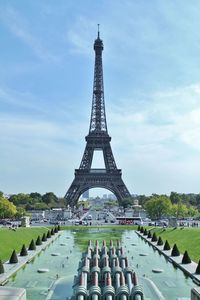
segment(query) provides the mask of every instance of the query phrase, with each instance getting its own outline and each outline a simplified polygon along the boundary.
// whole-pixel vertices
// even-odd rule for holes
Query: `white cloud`
[[[181,142],[186,144],[195,149],[200,150],[197,137],[199,137],[200,115],[200,97],[199,90],[200,84],[196,84],[181,88],[177,88],[174,90],[158,92],[151,95],[147,95],[148,101],[144,102],[140,105],[132,99],[125,99],[121,104],[120,109],[113,107],[112,111],[108,111],[109,117],[109,122],[112,127],[112,133],[114,130],[114,135],[120,136],[119,143],[123,143],[130,146],[141,145],[169,143],[168,147],[176,148],[176,143]]]
[[[180,134],[180,138],[184,143],[193,148],[199,151],[200,151],[200,108],[195,109],[197,110],[193,110],[189,112],[185,115],[179,118],[179,120],[177,126],[179,129]]]
[[[107,113],[109,122],[108,127],[112,140],[113,151],[118,167],[122,169],[125,182],[132,192],[150,194],[154,192],[163,193],[169,193],[173,190],[181,192],[198,192],[198,186],[200,163],[200,98],[199,89],[200,85],[199,83],[173,89],[165,90],[146,95],[147,100],[143,101],[145,95],[142,95],[142,102],[138,96],[137,101],[132,98],[121,99],[120,107],[110,105]]]

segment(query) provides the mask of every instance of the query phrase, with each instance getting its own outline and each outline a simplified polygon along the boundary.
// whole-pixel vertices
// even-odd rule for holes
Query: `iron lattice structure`
[[[81,161],[79,169],[75,169],[75,177],[65,196],[66,201],[71,207],[75,206],[81,194],[87,190],[95,187],[107,189],[114,193],[118,200],[119,204],[123,204],[123,199],[131,196],[121,177],[122,173],[120,169],[117,168],[110,144],[111,138],[108,134],[105,110],[104,94],[103,75],[102,57],[103,45],[103,41],[100,39],[99,30],[98,35],[94,43],[95,59],[94,75],[93,94],[92,106],[89,133],[85,138],[86,140],[86,145],[82,160]],[[98,150],[102,150],[105,165],[105,169],[91,169],[94,151]]]

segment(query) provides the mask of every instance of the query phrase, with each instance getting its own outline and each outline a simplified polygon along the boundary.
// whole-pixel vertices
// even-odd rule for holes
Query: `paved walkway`
[[[200,275],[196,274],[195,272],[198,264],[192,261],[191,263],[187,264],[182,264],[182,260],[183,256],[181,253],[180,256],[173,257],[175,256],[171,256],[171,253],[172,249],[170,250],[163,250],[164,245],[160,246],[157,245],[157,242],[153,242],[152,243],[151,238],[147,238],[147,236],[144,236],[140,231],[136,231],[136,232],[141,238],[145,240],[150,244],[162,254],[171,262],[179,268],[185,273],[191,277],[196,284],[200,285]]]
[[[10,264],[9,261],[5,262],[4,264],[4,268],[5,272],[2,274],[0,274],[0,285],[4,285],[9,278],[15,273],[24,265],[29,262],[44,249],[58,237],[61,233],[61,231],[57,232],[59,233],[56,233],[49,238],[46,242],[42,242],[42,245],[36,246],[36,250],[28,250],[28,255],[26,256],[22,256],[18,255],[18,263],[14,264]]]

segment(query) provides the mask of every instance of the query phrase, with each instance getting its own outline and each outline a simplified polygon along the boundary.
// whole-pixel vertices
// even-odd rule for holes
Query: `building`
[[[29,211],[30,215],[31,215],[31,219],[34,221],[43,221],[44,219],[49,220],[66,220],[71,218],[72,216],[72,212],[70,208],[65,209],[59,208],[55,209],[47,210],[35,210]]]

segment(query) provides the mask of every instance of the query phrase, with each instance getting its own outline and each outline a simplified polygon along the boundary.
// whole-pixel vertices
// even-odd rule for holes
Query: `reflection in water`
[[[114,242],[118,240],[121,241],[124,230],[120,230],[116,227],[117,228],[89,228],[85,227],[87,228],[81,228],[73,231],[74,235],[74,243],[77,247],[78,245],[81,252],[84,252],[88,244],[88,240],[91,240],[94,245],[95,243],[96,240],[102,241],[105,240],[108,245],[110,241],[112,238],[113,242]]]

